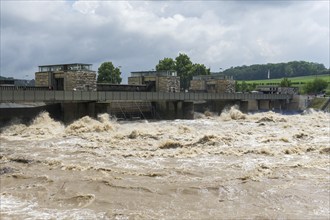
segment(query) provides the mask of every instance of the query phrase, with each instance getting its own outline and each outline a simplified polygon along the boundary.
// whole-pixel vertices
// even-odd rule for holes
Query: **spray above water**
[[[31,123],[27,125],[15,122],[12,125],[2,128],[1,132],[2,136],[17,138],[19,137],[24,138],[28,138],[32,139],[34,138],[41,139],[45,139],[57,137],[61,137],[65,135],[79,135],[83,133],[100,132],[109,132],[113,131],[116,127],[116,122],[111,120],[108,114],[100,114],[96,120],[88,116],[86,116],[77,120],[65,127],[65,125],[60,122],[56,121],[50,117],[48,112],[43,112],[36,116],[35,118]]]
[[[236,105],[233,106],[229,108],[227,108],[223,110],[220,116],[221,119],[226,120],[242,120],[246,119],[247,116],[238,109],[240,108]]]
[[[83,133],[94,132],[111,132],[114,128],[114,122],[110,121],[109,116],[108,114],[103,114],[98,116],[98,120],[93,119],[88,116],[86,116],[74,122],[68,126],[65,130],[67,134],[75,135]]]
[[[61,136],[63,133],[64,129],[64,125],[61,123],[54,120],[50,117],[48,112],[41,112],[29,125],[19,124],[14,124],[9,126],[2,129],[2,135],[8,136],[12,136],[26,138],[48,138],[59,135]]]

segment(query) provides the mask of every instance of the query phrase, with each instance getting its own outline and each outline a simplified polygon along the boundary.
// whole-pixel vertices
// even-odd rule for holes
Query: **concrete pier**
[[[20,105],[8,104],[8,106],[1,106],[0,111],[0,127],[12,122],[13,121],[17,120],[23,123],[29,123],[37,116],[42,112],[48,112],[50,116],[56,120],[62,120],[61,104],[39,105],[41,106],[31,106],[28,104],[21,103]]]
[[[258,110],[265,110],[263,111],[267,110],[270,110],[270,101],[268,100],[259,100],[257,101],[258,103]]]
[[[175,101],[168,101],[164,102],[155,102],[155,111],[157,111],[161,119],[193,119],[194,113],[194,104],[193,102]]]
[[[65,123],[69,123],[80,118],[85,116],[96,117],[95,104],[95,102],[84,102],[82,103],[62,103],[61,105],[62,119]]]

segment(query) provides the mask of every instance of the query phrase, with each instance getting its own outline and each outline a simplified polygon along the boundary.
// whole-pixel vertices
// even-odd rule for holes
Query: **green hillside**
[[[244,66],[232,67],[223,71],[222,74],[228,76],[232,76],[236,80],[258,80],[267,79],[269,74],[271,78],[276,78],[306,76],[310,76],[323,75],[330,74],[330,70],[328,69],[322,64],[312,62],[300,61],[291,61],[293,62],[280,63],[256,64],[248,66]]]
[[[330,74],[326,74],[322,75],[315,75],[295,77],[287,78],[292,82],[292,86],[300,88],[299,89],[300,93],[303,93],[303,86],[308,82],[310,82],[314,80],[315,78],[322,79],[328,83],[328,86],[326,90],[326,94],[330,95]],[[245,82],[251,86],[262,85],[279,85],[283,78],[278,78],[276,79],[254,80],[250,80],[246,81],[242,80],[237,81],[239,85],[243,83],[241,82]]]
[[[324,74],[326,75],[313,75],[296,77],[292,77],[288,78],[293,84],[294,85],[304,84],[315,79],[315,78],[319,78],[324,80],[330,83],[330,75],[328,74]],[[279,84],[282,80],[284,78],[276,78],[278,79],[273,79],[255,80],[251,80],[245,81],[248,83],[255,83],[259,85],[264,85]],[[239,80],[242,81],[244,80]]]

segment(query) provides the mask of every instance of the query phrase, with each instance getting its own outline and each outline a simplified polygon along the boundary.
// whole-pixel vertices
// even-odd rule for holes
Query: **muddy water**
[[[110,121],[108,115],[102,115],[96,120],[85,117],[67,126],[53,120],[45,113],[38,116],[31,125],[15,124],[2,129],[0,155],[1,204],[0,209],[2,219],[193,219],[235,219],[239,218],[260,219],[330,219],[330,114],[311,110],[301,115],[282,115],[271,112],[251,114],[244,114],[233,108],[219,116],[209,116],[201,115],[195,120],[120,122]]]

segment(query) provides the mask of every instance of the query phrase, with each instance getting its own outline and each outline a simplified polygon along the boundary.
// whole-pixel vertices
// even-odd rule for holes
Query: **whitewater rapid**
[[[68,125],[63,124],[50,118],[47,112],[42,113],[28,125],[17,123],[1,128],[0,169],[0,193],[1,198],[0,209],[1,219],[193,219],[261,219],[330,219],[330,114],[308,110],[302,114],[284,115],[272,112],[245,114],[233,107],[219,116],[211,114],[199,114],[196,120],[153,121],[118,122],[109,119],[109,115],[103,114],[96,119],[84,117]]]

